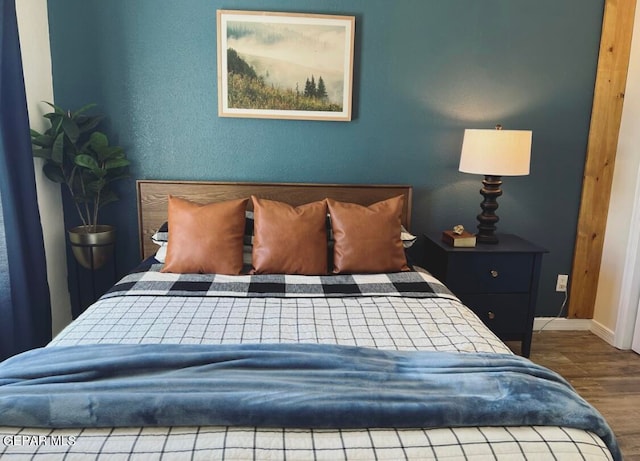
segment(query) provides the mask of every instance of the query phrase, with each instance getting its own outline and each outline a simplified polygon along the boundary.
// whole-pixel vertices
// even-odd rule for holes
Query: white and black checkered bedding
[[[438,296],[410,297],[397,294],[335,297],[216,296],[209,289],[205,295],[189,293],[166,295],[142,293],[127,289],[128,295],[111,295],[98,301],[53,340],[49,347],[99,343],[173,343],[210,344],[260,342],[296,342],[340,344],[402,350],[430,350],[509,353],[509,349],[484,326],[480,320],[445,289],[440,287]],[[0,459],[72,459],[223,459],[227,460],[266,459],[321,459],[388,460],[413,459],[529,459],[596,460],[612,459],[602,440],[591,432],[561,427],[500,427],[413,429],[318,430],[235,427],[172,427],[168,428],[66,429],[0,428]]]
[[[316,276],[267,274],[233,276],[216,274],[177,274],[160,272],[162,264],[153,264],[126,276],[107,292],[103,297],[144,295],[179,296],[236,297],[315,298],[365,296],[439,297],[455,298],[448,289],[428,273],[422,270],[383,274],[355,274]]]

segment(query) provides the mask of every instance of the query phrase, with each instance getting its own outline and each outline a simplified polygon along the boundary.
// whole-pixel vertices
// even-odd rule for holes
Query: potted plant
[[[31,129],[31,138],[34,156],[44,159],[43,171],[46,177],[55,182],[62,184],[69,193],[82,224],[68,231],[74,256],[82,266],[91,269],[97,269],[106,263],[112,255],[115,241],[115,227],[108,225],[98,225],[99,211],[106,205],[119,199],[111,187],[112,183],[128,176],[128,167],[130,163],[126,158],[123,148],[119,146],[110,146],[107,135],[97,129],[104,116],[85,114],[96,104],[89,104],[75,111],[66,110],[47,102],[55,110],[44,115],[51,125],[43,134]]]

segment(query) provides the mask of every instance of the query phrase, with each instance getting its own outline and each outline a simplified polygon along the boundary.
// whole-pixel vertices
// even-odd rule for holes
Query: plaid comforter
[[[509,354],[510,350],[467,308],[441,284],[424,272],[327,277],[253,276],[226,277],[206,275],[162,274],[159,265],[152,265],[126,277],[56,337],[48,347],[100,344],[204,344],[305,343],[331,344],[403,351],[437,351]],[[516,459],[611,460],[612,456],[601,438],[592,432],[564,427],[534,426],[333,429],[211,426],[42,429],[31,427],[0,427],[0,459],[92,459],[110,461],[114,459],[266,460],[281,459],[312,460],[379,460],[478,459],[509,460]],[[283,281],[292,284],[284,288]]]
[[[120,296],[187,296],[210,297],[252,297],[287,298],[375,296],[386,296],[420,298],[442,297],[456,299],[454,295],[441,283],[428,273],[421,270],[394,273],[314,276],[292,275],[246,275],[234,276],[215,274],[177,274],[160,272],[162,264],[151,264],[123,278],[102,297],[106,298]]]

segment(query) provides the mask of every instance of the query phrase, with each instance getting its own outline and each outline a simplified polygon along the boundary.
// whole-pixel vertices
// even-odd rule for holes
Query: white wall
[[[640,119],[640,4],[636,9],[630,59],[620,132],[616,157],[611,197],[594,313],[595,332],[619,348],[630,348],[630,339],[620,340],[623,330],[634,324],[640,292],[640,267],[636,270],[640,262],[638,248],[640,228],[633,228],[640,225],[640,212],[637,208],[637,199],[640,195],[640,131],[637,126]]]
[[[41,132],[48,126],[42,116],[50,107],[41,101],[53,102],[53,90],[47,7],[47,0],[18,0],[16,4],[16,8],[22,55],[28,109],[31,127]],[[36,182],[47,263],[47,273],[52,305],[52,333],[55,335],[71,321],[71,305],[67,282],[67,266],[65,244],[65,235],[60,186],[48,180],[41,171],[42,163],[41,159],[36,159]]]

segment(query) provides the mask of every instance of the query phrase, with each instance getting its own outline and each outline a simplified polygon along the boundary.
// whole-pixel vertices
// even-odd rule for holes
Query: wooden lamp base
[[[495,213],[498,207],[497,198],[503,194],[501,188],[502,183],[501,176],[485,175],[482,188],[479,193],[485,198],[481,203],[482,213],[477,215],[478,225],[478,232],[476,236],[477,243],[498,244],[498,238],[495,233],[496,229],[496,224],[500,219]]]

